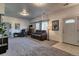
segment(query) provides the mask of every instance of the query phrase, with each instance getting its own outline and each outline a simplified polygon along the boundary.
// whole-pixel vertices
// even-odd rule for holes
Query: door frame
[[[67,42],[64,42],[64,27],[65,23],[64,25],[64,20],[69,19],[75,19],[75,23],[76,25],[77,23],[77,16],[72,17],[74,16],[70,17],[63,18],[62,23],[63,27],[62,28],[62,42],[65,43]],[[75,29],[77,26],[75,25]],[[68,44],[69,44],[69,43],[68,42]]]

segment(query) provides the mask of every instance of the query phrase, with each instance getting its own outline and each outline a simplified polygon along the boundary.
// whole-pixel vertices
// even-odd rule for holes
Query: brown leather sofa
[[[37,31],[33,33],[32,32],[31,37],[42,41],[47,39],[47,32],[44,30],[35,30]]]

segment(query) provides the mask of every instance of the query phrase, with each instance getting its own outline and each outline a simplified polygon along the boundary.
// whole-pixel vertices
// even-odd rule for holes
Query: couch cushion
[[[46,30],[36,30],[36,33],[42,33],[46,32]]]
[[[38,36],[42,36],[38,34],[33,34],[31,35]]]

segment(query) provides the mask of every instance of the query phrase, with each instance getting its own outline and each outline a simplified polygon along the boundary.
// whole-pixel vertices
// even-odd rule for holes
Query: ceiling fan
[[[64,6],[70,5],[69,4],[69,3],[65,3]]]
[[[28,16],[29,14],[26,9],[23,9],[20,13],[20,15],[24,16]]]

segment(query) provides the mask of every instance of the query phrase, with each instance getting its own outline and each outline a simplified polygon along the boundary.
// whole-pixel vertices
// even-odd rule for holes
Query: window
[[[36,23],[36,30],[40,30],[40,23]]]
[[[66,20],[65,23],[75,23],[75,20],[73,19],[68,19],[70,20]]]
[[[46,21],[41,22],[43,21],[36,23],[36,30],[47,30],[48,26],[48,22]]]
[[[48,22],[47,21],[43,21],[45,22],[42,22],[42,30],[47,30],[48,26]]]

